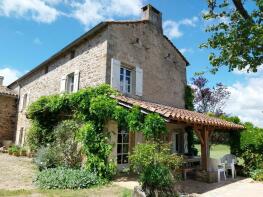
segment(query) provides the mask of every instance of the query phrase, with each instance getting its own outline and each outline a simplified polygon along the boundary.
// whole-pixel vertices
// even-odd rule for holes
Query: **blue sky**
[[[199,45],[207,39],[209,35],[204,30],[209,23],[203,21],[201,15],[207,9],[206,0],[188,0],[186,1],[178,0],[78,0],[0,0],[0,41],[1,45],[0,50],[0,74],[5,76],[5,84],[9,83],[30,70],[72,41],[77,38],[99,22],[103,20],[115,20],[136,19],[140,18],[140,6],[150,3],[163,13],[164,32],[185,56],[191,64],[187,70],[187,75],[189,82],[195,72],[207,71],[210,66],[208,59],[209,50],[203,49],[199,49]],[[263,104],[260,98],[263,98],[263,88],[257,84],[263,83],[263,71],[261,70],[256,74],[247,74],[244,72],[235,71],[230,73],[226,68],[222,68],[216,75],[206,74],[210,86],[214,86],[217,82],[221,82],[230,88],[232,95],[226,110],[229,114],[238,115],[245,121],[253,121],[258,125],[263,126],[262,117]],[[245,99],[252,100],[251,103]]]

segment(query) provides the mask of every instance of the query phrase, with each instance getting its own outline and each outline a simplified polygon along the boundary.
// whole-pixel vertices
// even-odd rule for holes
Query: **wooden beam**
[[[202,129],[198,127],[194,127],[194,131],[199,138],[202,145],[203,143],[204,145],[204,140],[201,134],[202,130]]]

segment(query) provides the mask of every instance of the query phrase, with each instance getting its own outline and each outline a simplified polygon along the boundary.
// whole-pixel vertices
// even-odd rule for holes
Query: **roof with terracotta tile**
[[[0,84],[0,95],[9,96],[11,96],[16,97],[17,95],[15,92],[5,86],[1,86]]]
[[[185,109],[181,109],[164,105],[159,104],[140,100],[124,96],[116,96],[115,98],[118,100],[120,105],[122,105],[127,106],[125,105],[135,106],[135,105],[140,107],[144,110],[148,112],[153,112],[158,113],[163,116],[163,117],[173,121],[187,123],[192,125],[203,126],[210,126],[218,128],[231,129],[243,129],[245,128],[241,125],[236,124],[218,118],[212,117],[209,116],[205,114],[187,110]]]

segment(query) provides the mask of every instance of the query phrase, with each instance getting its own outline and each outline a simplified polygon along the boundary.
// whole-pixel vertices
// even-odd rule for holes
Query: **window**
[[[74,73],[70,73],[72,74],[67,75],[66,84],[66,91],[70,93],[74,91]]]
[[[179,133],[173,133],[172,140],[172,149],[173,153],[178,153],[179,151]]]
[[[71,51],[70,55],[70,59],[73,59],[75,56],[75,50],[74,50],[72,51]]]
[[[127,165],[128,163],[128,159],[129,143],[129,135],[127,130],[119,129],[118,133],[117,146],[117,163],[121,165]]]
[[[22,109],[23,110],[27,107],[27,103],[28,95],[26,94],[23,96]]]
[[[124,93],[129,93],[130,95],[131,91],[131,70],[129,70],[123,67],[121,67],[120,70],[120,91],[122,91]]]

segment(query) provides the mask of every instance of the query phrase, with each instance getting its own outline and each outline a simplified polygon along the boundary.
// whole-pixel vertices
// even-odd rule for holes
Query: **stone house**
[[[32,70],[8,86],[19,95],[15,144],[23,145],[30,123],[26,116],[26,109],[29,104],[35,101],[41,96],[46,95],[57,94],[65,92],[75,92],[82,88],[107,83],[121,92],[124,96],[118,98],[119,104],[129,108],[135,103],[140,106],[145,113],[151,112],[155,112],[159,113],[167,119],[167,126],[170,132],[169,139],[171,141],[173,152],[187,153],[187,134],[184,127],[194,124],[198,126],[214,126],[225,125],[230,128],[239,128],[239,126],[219,120],[210,118],[197,113],[193,113],[185,110],[185,101],[184,101],[186,81],[186,68],[189,63],[186,59],[166,36],[163,35],[162,22],[162,13],[150,5],[148,5],[142,8],[142,16],[141,20],[133,21],[114,21],[102,22],[55,54]],[[113,121],[109,123],[109,129],[113,132],[112,140],[116,144],[113,154],[120,168],[125,167],[128,163],[128,152],[136,143],[143,142],[143,138],[141,134],[128,135],[128,131],[119,129],[117,123]]]
[[[16,123],[17,107],[17,94],[13,91],[7,87],[3,86],[3,82],[4,78],[0,75],[0,146],[5,145],[6,145],[8,141],[13,141],[15,138]]]

